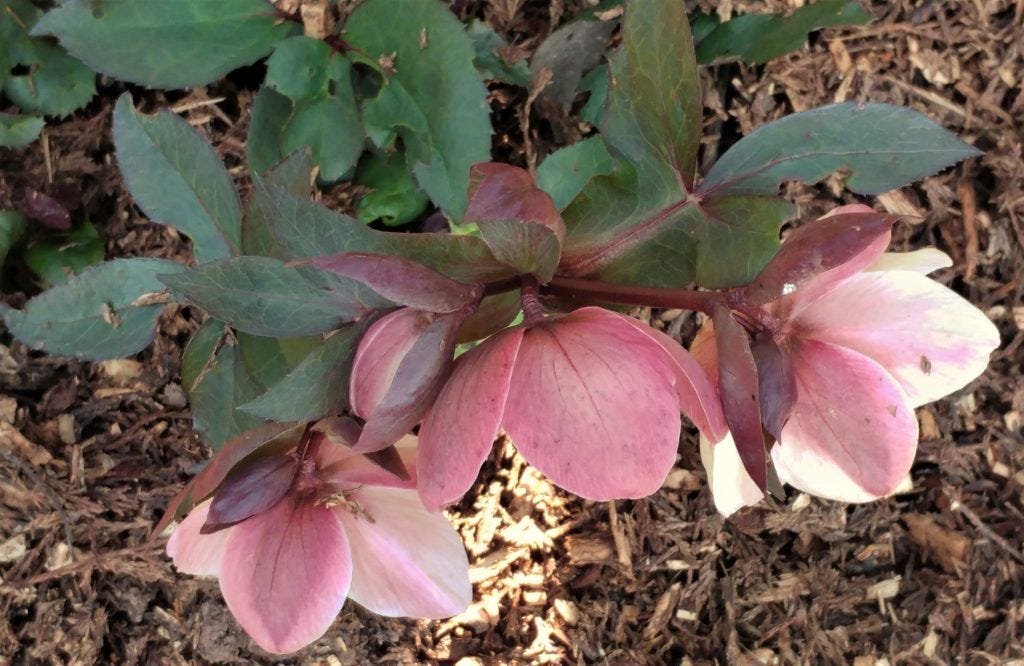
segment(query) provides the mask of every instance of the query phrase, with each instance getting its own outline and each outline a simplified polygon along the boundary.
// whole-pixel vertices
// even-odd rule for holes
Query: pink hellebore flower
[[[626,316],[596,307],[584,307],[562,317],[548,317],[535,325],[504,329],[458,359],[453,371],[421,425],[418,465],[420,495],[429,509],[456,501],[471,487],[499,432],[504,430],[523,456],[557,485],[586,499],[640,498],[658,490],[674,463],[681,429],[680,412],[687,414],[702,431],[719,440],[727,431],[717,396],[705,372],[687,352],[669,337]]]
[[[796,385],[796,400],[770,456],[781,481],[811,494],[844,502],[867,502],[891,494],[908,475],[918,443],[918,425],[913,409],[960,389],[983,372],[1000,340],[997,329],[983,313],[949,289],[925,276],[929,272],[952,264],[947,256],[933,248],[907,253],[884,253],[890,237],[887,233],[848,261],[811,279],[763,307],[780,325],[774,341],[791,362]],[[728,516],[742,506],[755,504],[763,496],[744,468],[731,435],[716,443],[714,438],[702,438],[701,451],[718,511]],[[699,331],[692,353],[715,378],[717,366],[714,331],[709,323]],[[855,205],[841,207],[830,214],[874,212],[867,206]]]
[[[270,507],[229,526],[215,525],[203,530],[211,510],[210,499],[198,505],[174,530],[166,548],[180,572],[217,576],[223,596],[231,612],[256,643],[271,653],[288,653],[306,646],[326,632],[348,597],[379,615],[443,618],[462,612],[472,600],[467,557],[461,540],[442,514],[427,512],[415,492],[415,479],[402,479],[325,437],[315,454],[299,462],[288,490]],[[270,485],[272,474],[252,479],[247,492],[238,494],[241,502],[252,502],[254,488]],[[405,454],[412,454],[413,436],[398,444]],[[294,458],[290,456],[268,456],[265,460]],[[263,468],[278,468],[273,461]]]

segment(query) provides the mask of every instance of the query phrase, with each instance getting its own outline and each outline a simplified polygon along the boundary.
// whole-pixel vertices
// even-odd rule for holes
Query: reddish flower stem
[[[584,296],[589,300],[628,305],[646,306],[662,308],[676,308],[703,312],[710,315],[716,304],[725,302],[727,298],[726,293],[718,292],[621,285],[576,278],[556,277],[541,288],[546,293],[569,297]]]

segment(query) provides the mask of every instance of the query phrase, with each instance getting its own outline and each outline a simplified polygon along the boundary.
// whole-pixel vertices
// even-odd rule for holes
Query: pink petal
[[[352,599],[373,612],[381,615],[439,619],[462,613],[472,600],[472,589],[468,574],[468,561],[462,541],[442,513],[427,512],[415,491],[389,488],[365,487],[351,493],[351,499],[359,503],[361,511],[356,513],[343,505],[335,509],[346,531],[351,547],[353,566],[352,583],[349,594]]]
[[[421,499],[428,509],[436,510],[461,498],[471,487],[496,438],[505,408],[513,370],[523,337],[523,328],[513,328],[499,333],[460,357],[453,372],[420,427],[417,457],[418,487]]]
[[[671,359],[676,378],[675,387],[679,402],[680,409],[697,427],[702,433],[706,433],[712,440],[717,441],[726,435],[727,430],[717,390],[700,363],[678,343],[666,334],[629,317],[621,316],[621,318],[649,337],[665,350]]]
[[[886,233],[861,252],[842,265],[822,273],[808,280],[795,292],[782,298],[771,308],[777,317],[784,319],[794,316],[802,309],[833,289],[847,279],[865,269],[884,253],[891,239],[891,233]],[[869,206],[854,204],[836,208],[824,217],[848,213],[868,213],[873,212]]]
[[[1000,344],[999,331],[982,312],[952,291],[922,275],[911,271],[865,273],[854,277],[805,310],[796,324],[802,335],[839,345],[862,353],[880,364],[897,379],[907,393],[912,407],[925,404],[959,389],[980,375],[988,365],[990,353]]]
[[[675,460],[681,426],[673,369],[661,346],[610,311],[588,306],[565,317],[534,327],[524,334],[512,379],[502,426],[524,457],[560,487],[588,499],[638,498],[651,494],[660,487]]]
[[[331,509],[296,500],[294,496],[288,495],[273,508],[234,527],[227,545],[220,577],[221,590],[229,608],[240,624],[259,646],[271,653],[288,653],[299,649],[320,637],[330,626],[343,605],[352,578],[352,566],[348,541],[337,517]]]
[[[887,252],[878,257],[865,271],[882,271],[905,270],[913,271],[926,275],[939,269],[952,267],[953,263],[948,255],[934,247],[928,247],[909,252]]]
[[[193,575],[215,576],[219,574],[223,554],[231,529],[226,529],[210,534],[201,534],[200,529],[205,524],[212,499],[208,500],[196,506],[188,516],[175,528],[166,545],[166,552],[180,572]]]
[[[744,506],[751,506],[760,502],[764,495],[746,471],[731,435],[727,433],[721,441],[713,443],[701,433],[700,440],[700,451],[702,462],[707,472],[709,485],[716,509],[726,518]]]
[[[352,411],[363,419],[369,418],[389,388],[401,362],[426,327],[430,325],[432,318],[428,313],[410,308],[403,308],[386,315],[375,322],[368,330],[359,344],[352,367],[350,382],[350,400]]]
[[[394,445],[409,476],[403,479],[362,454],[349,455],[338,461],[321,467],[323,477],[341,490],[345,490],[364,485],[412,489],[416,488],[416,453],[417,437],[409,434]],[[321,460],[329,460],[334,457],[327,452]]]
[[[812,340],[798,342],[791,351],[798,385],[798,398],[778,445],[773,448],[772,457],[781,480],[812,494],[845,502],[863,502],[883,497],[894,489],[907,474],[913,461],[918,439],[918,423],[901,388],[887,371],[867,357],[844,348]]]

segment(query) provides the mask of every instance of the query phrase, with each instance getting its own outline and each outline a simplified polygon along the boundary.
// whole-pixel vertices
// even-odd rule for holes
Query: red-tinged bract
[[[327,435],[305,456],[299,454],[299,469],[289,490],[269,508],[228,527],[204,535],[212,500],[203,501],[176,527],[166,547],[177,568],[186,573],[217,576],[228,607],[247,633],[265,650],[275,653],[295,652],[326,632],[348,597],[377,614],[439,619],[464,611],[472,599],[467,557],[458,535],[442,515],[425,510],[415,490],[415,478],[401,478]],[[412,459],[411,436],[399,444],[399,450]]]
[[[504,330],[462,356],[421,426],[418,465],[420,495],[430,509],[457,501],[471,486],[497,435],[504,431],[528,461],[564,489],[589,499],[638,498],[657,491],[674,463],[681,426],[679,414],[684,410],[699,428],[720,439],[726,428],[712,385],[701,367],[671,339],[625,316],[595,307],[586,307],[561,317],[548,317],[533,325]]]
[[[949,265],[948,258],[933,249],[903,254],[883,254],[890,237],[886,232],[842,262],[808,278],[794,288],[784,288],[777,298],[764,304],[760,318],[786,363],[773,353],[757,370],[770,375],[785,366],[795,382],[795,401],[773,399],[776,404],[786,403],[788,414],[769,423],[781,432],[770,456],[780,479],[799,489],[821,497],[850,502],[870,501],[891,494],[907,476],[915,455],[919,428],[913,409],[962,388],[985,370],[991,353],[999,344],[999,332],[983,313],[949,289],[925,276],[927,272]],[[702,451],[718,509],[727,515],[744,505],[756,502],[761,495],[738,457],[732,436],[712,445],[712,437],[702,440]],[[701,330],[692,348],[695,355],[713,376],[718,360],[713,329],[710,323]],[[838,208],[835,215],[871,213],[869,207],[857,205]],[[762,386],[787,386],[791,380],[762,382]]]

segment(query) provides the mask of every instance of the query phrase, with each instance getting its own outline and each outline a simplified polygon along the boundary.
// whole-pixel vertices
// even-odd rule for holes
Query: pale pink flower
[[[601,308],[585,307],[561,317],[552,316],[530,326],[520,326],[499,332],[459,358],[452,373],[421,425],[418,465],[420,493],[427,507],[436,508],[457,500],[471,487],[499,432],[505,432],[525,459],[559,486],[587,499],[640,498],[658,490],[674,463],[681,429],[680,412],[686,413],[700,429],[719,439],[725,434],[725,423],[715,391],[703,369],[671,338],[628,317]]]
[[[997,329],[982,312],[949,289],[925,276],[931,271],[951,265],[948,257],[934,248],[907,253],[883,254],[890,237],[886,234],[850,260],[811,279],[763,307],[780,325],[774,341],[791,363],[796,385],[796,400],[770,456],[780,480],[810,494],[846,502],[865,502],[893,493],[908,474],[916,452],[919,428],[913,409],[958,390],[981,374],[1000,341]],[[745,505],[755,504],[762,496],[741,463],[731,436],[715,443],[713,438],[702,438],[701,450],[717,508],[726,516]],[[699,333],[691,351],[714,378],[717,363],[713,328],[708,323]],[[866,206],[857,205],[840,207],[832,214],[873,212]]]
[[[201,503],[174,529],[166,548],[180,572],[217,576],[224,599],[235,618],[259,646],[272,653],[291,653],[317,639],[329,628],[347,597],[379,615],[442,618],[462,612],[472,600],[467,557],[461,540],[442,514],[426,511],[415,490],[415,478],[403,479],[326,436],[311,459],[300,460],[287,491],[253,515],[207,534],[201,532],[210,515],[211,499]],[[266,456],[265,473],[253,474],[233,490],[240,504],[259,503],[262,489],[275,484],[276,470],[294,456]],[[399,445],[404,454],[411,456],[415,438],[410,436]]]

